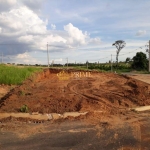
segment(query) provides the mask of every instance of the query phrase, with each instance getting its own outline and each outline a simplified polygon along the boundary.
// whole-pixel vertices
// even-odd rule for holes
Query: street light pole
[[[48,46],[48,42],[47,45],[47,55],[48,67],[49,69],[49,55]]]

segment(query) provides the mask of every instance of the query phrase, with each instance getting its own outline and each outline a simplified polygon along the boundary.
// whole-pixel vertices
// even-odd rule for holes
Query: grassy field
[[[0,65],[0,84],[6,84],[11,85],[11,84],[15,85],[19,85],[20,84],[33,73],[38,71],[42,71],[41,70],[40,68],[32,67],[22,67],[12,66]]]

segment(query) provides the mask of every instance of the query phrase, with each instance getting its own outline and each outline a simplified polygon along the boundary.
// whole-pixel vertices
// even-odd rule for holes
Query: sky
[[[26,0],[0,0],[0,62],[6,63],[33,64],[48,64],[47,55],[47,50],[48,48],[49,63],[57,63],[64,64],[68,61],[70,63],[85,63],[86,61],[103,63],[111,60],[111,54],[112,56],[112,61],[116,62],[116,47],[111,45],[116,42],[114,41],[121,40],[125,41],[126,45],[121,51],[119,55],[119,61],[124,61],[128,57],[133,58],[137,52],[141,51],[145,53],[150,37],[150,21],[149,17],[150,11],[150,0],[112,0],[79,0]]]

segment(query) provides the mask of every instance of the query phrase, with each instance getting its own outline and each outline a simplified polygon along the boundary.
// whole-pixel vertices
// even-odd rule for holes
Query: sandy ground
[[[14,150],[27,148],[30,149],[51,149],[57,150],[68,149],[72,150],[81,149],[102,149],[107,150],[111,149],[118,150],[149,150],[150,132],[149,124],[150,113],[149,111],[143,112],[137,112],[131,111],[128,109],[140,106],[150,105],[150,85],[148,84],[150,80],[149,76],[138,75],[134,76],[119,75],[110,73],[103,73],[91,72],[89,77],[85,77],[85,72],[79,71],[83,75],[79,78],[78,76],[72,76],[72,72],[76,73],[76,70],[69,70],[65,76],[67,80],[62,80],[58,74],[61,70],[46,70],[42,73],[38,74],[26,81],[21,86],[15,87],[12,91],[12,87],[4,86],[0,86],[0,112],[12,112],[16,113],[20,111],[21,106],[25,104],[28,106],[30,112],[49,113],[60,113],[76,111],[83,112],[89,112],[87,115],[75,118],[71,117],[54,121],[53,120],[40,123],[35,120],[25,119],[21,118],[17,119],[12,117],[0,120],[0,149],[16,149]]]

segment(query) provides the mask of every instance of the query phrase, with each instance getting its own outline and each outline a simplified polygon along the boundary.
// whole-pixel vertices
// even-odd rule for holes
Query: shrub
[[[29,109],[28,109],[27,105],[23,105],[20,109],[21,112],[28,113]]]

